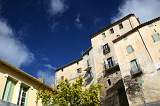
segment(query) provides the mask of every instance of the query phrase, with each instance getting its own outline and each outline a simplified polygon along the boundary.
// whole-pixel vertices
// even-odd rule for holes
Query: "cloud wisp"
[[[46,64],[43,66],[49,69],[54,70],[57,68],[55,67],[50,64]]]
[[[53,15],[55,15],[64,13],[68,8],[68,7],[65,2],[65,0],[50,0],[50,11],[51,15],[55,16]]]
[[[33,52],[32,54],[23,42],[22,42],[18,39],[16,37],[14,33],[12,28],[7,24],[7,22],[1,19],[0,20],[0,59],[4,60],[18,67],[20,67],[33,61],[34,59],[34,57]]]
[[[80,15],[79,13],[76,17],[75,22],[76,27],[79,29],[80,29],[84,26],[83,25],[80,19]]]
[[[158,11],[160,6],[160,0],[124,0],[124,3],[119,7],[118,11],[119,11],[117,15],[110,20],[115,21],[130,13],[134,13],[137,17],[138,16],[141,22],[145,22],[152,19],[157,17],[160,16],[160,12]]]
[[[39,78],[43,78],[45,82],[45,84],[50,85],[48,86],[52,86],[54,83],[54,73],[52,71],[48,70],[49,71],[43,70],[45,71],[39,70],[37,73],[37,77]]]

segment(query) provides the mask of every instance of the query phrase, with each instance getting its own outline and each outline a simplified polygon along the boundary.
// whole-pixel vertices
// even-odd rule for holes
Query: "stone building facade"
[[[93,35],[91,39],[91,47],[87,50],[84,53],[80,58],[70,63],[58,68],[55,75],[55,80],[56,84],[59,80],[61,80],[66,78],[73,82],[80,74],[85,78],[85,85],[89,85],[93,83],[100,83],[104,84],[101,91],[101,97],[102,105],[111,106],[126,106],[124,105],[136,106],[153,103],[158,103],[160,99],[160,87],[159,83],[160,78],[159,74],[160,66],[160,31],[160,17],[147,22],[141,24],[138,19],[133,13],[128,15],[95,33]],[[152,85],[158,85],[156,86],[150,86]]]

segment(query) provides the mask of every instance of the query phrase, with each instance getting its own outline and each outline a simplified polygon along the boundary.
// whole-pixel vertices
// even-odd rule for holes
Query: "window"
[[[127,46],[126,50],[127,48],[127,53],[129,53],[129,54],[133,52],[134,50],[132,46],[131,45]]]
[[[122,29],[123,28],[123,24],[121,22],[119,25],[119,29]]]
[[[114,34],[114,31],[112,27],[110,30],[111,35],[113,32]]]
[[[87,62],[87,66],[90,67],[90,64],[88,59]]]
[[[61,80],[64,80],[64,76],[61,76]]]
[[[15,85],[16,84],[12,79],[8,78],[5,86],[5,90],[3,96],[3,100],[8,102],[12,102],[11,101],[12,98]]]
[[[111,86],[111,80],[110,79],[106,80],[108,81],[108,85]]]
[[[130,62],[131,68],[131,75],[133,76],[138,74],[142,72],[141,71],[139,67],[136,59],[135,59]]]
[[[110,67],[114,66],[113,65],[112,57],[111,57],[107,59],[108,65]]]
[[[82,71],[81,67],[80,69],[79,67],[77,70],[77,73],[81,73]]]
[[[29,87],[24,86],[26,85],[21,85],[20,89],[19,94],[17,105],[20,106],[26,106],[27,102],[27,95],[28,93],[27,92],[29,88]]]
[[[105,33],[102,33],[103,37],[105,38],[106,37]]]
[[[154,42],[156,42],[160,41],[160,34],[158,33],[156,33],[152,35],[152,38]]]
[[[117,35],[118,38],[120,35]]]
[[[110,52],[110,49],[108,43],[104,45],[103,46],[103,54],[106,54]]]

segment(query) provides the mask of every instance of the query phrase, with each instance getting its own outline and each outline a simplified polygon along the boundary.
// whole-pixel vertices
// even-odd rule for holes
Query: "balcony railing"
[[[113,61],[113,63],[114,64],[110,65],[104,63],[104,77],[112,74],[118,71],[120,71],[120,69],[117,61]]]
[[[135,68],[131,68],[130,73],[132,77],[135,77],[141,74],[142,74],[142,70],[140,66],[138,65],[139,66]]]
[[[93,79],[93,74],[91,70],[91,67],[88,67],[85,71],[87,72],[85,73],[83,79],[84,77],[85,83],[84,81],[84,86],[88,85],[89,84],[90,84]]]

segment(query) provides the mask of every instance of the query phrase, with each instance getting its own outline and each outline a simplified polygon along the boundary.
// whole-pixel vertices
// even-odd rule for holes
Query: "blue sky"
[[[90,39],[93,33],[114,21],[130,13],[134,13],[140,18],[141,22],[160,16],[160,13],[156,12],[158,11],[160,6],[160,0],[0,0],[0,58],[20,68],[26,72],[36,77],[43,75],[43,76],[47,78],[47,82],[51,83],[53,77],[54,69],[57,67],[67,63],[74,59],[78,58],[84,50],[91,46]]]

